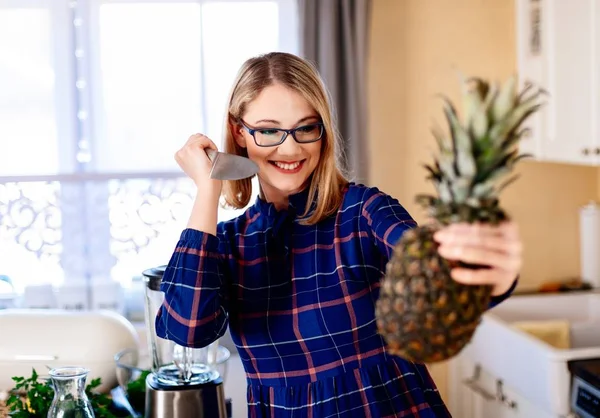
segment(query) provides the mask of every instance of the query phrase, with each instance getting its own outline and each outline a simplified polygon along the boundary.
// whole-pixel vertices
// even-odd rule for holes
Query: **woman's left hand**
[[[470,224],[464,223],[452,224],[441,229],[435,233],[434,238],[439,244],[438,252],[443,257],[449,260],[459,260],[467,263],[484,265],[491,267],[482,269],[454,268],[451,273],[453,279],[464,284],[490,284],[494,286],[492,295],[500,295],[508,291],[519,274],[522,264],[522,246],[517,225],[514,221],[508,221],[496,226],[484,224]]]

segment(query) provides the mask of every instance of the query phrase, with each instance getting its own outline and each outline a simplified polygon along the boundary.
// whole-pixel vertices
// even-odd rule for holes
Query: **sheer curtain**
[[[367,140],[366,81],[366,72],[368,53],[368,40],[372,0],[298,0],[301,50],[303,57],[315,63],[327,85],[337,112],[338,124],[343,139],[342,146],[343,165],[353,180],[362,183],[368,183],[369,161],[369,152]]]
[[[20,293],[30,285],[51,283],[57,287],[68,282],[118,281],[127,287],[144,269],[167,262],[189,214],[196,190],[173,160],[173,154],[193,132],[204,132],[219,143],[228,92],[240,64],[251,55],[278,50],[298,54],[297,1],[289,0],[0,0],[0,274],[9,277]],[[218,213],[221,220],[238,215],[241,211],[223,210]]]

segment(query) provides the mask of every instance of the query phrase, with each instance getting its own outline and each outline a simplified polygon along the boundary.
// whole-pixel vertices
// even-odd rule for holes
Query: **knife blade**
[[[212,167],[209,178],[223,180],[237,180],[251,177],[258,172],[258,165],[248,158],[232,154],[217,151],[213,149],[205,149],[207,155],[212,163]]]

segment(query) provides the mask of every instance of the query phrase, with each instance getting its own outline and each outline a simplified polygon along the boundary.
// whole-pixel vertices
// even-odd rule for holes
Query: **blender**
[[[193,417],[228,418],[222,378],[215,368],[218,349],[218,340],[205,348],[192,348],[179,345],[172,341],[158,337],[156,333],[155,318],[164,300],[164,293],[160,291],[160,285],[166,266],[161,266],[143,271],[145,286],[145,317],[149,348],[152,358],[152,372],[148,374],[146,381],[145,418],[186,418]]]

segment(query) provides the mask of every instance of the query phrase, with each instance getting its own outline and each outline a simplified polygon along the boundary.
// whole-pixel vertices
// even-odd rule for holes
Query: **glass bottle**
[[[47,418],[95,418],[92,406],[85,392],[86,380],[89,370],[81,367],[60,367],[53,369],[49,372],[54,390],[54,397]]]

